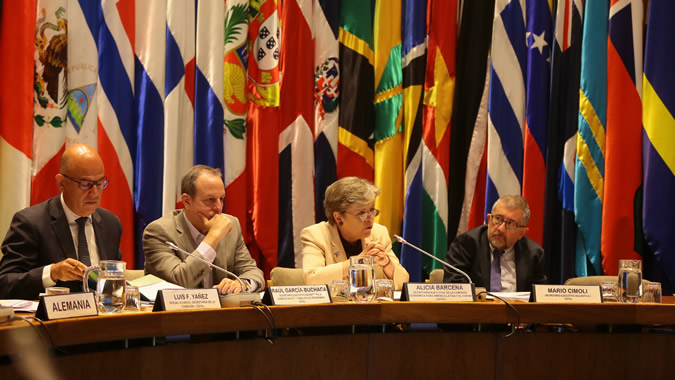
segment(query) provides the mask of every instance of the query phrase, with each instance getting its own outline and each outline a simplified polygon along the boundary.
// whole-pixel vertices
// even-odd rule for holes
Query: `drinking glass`
[[[373,257],[371,256],[360,255],[350,257],[350,265],[348,270],[349,274],[350,288],[349,287],[350,300],[357,302],[371,302],[375,296],[374,281],[375,274]]]
[[[70,289],[66,287],[47,287],[44,292],[48,295],[68,294],[70,293]]]
[[[125,291],[125,269],[126,263],[121,261],[105,260],[99,262],[99,265],[90,267],[84,272],[83,279],[83,287],[85,292],[91,291],[88,282],[89,276],[92,272],[96,273],[96,288],[95,293],[97,301],[99,312],[105,314],[120,313],[125,306],[126,302]]]
[[[617,283],[612,281],[608,282],[602,282],[601,284],[602,298],[603,302],[618,302],[617,297]]]
[[[624,303],[637,303],[640,301],[642,294],[642,260],[620,260],[619,263],[618,288],[618,299]]]
[[[330,285],[330,289],[331,295],[333,302],[344,302],[348,300],[349,292],[349,282],[345,280],[333,280]]]
[[[376,299],[380,301],[393,301],[394,296],[393,283],[392,279],[376,279],[375,281],[376,295]]]
[[[140,292],[137,286],[126,285],[126,309],[129,309],[139,311],[141,310],[141,305]]]
[[[655,282],[650,282],[645,285],[642,302],[657,303],[662,303],[662,297],[661,299],[662,294],[661,283]]]

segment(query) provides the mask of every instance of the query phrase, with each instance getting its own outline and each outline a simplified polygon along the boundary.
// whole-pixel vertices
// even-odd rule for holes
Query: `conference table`
[[[675,374],[671,359],[675,348],[675,297],[664,297],[664,304],[554,304],[511,302],[512,308],[498,301],[438,303],[408,302],[340,303],[316,305],[268,306],[274,321],[267,320],[262,311],[251,306],[208,310],[141,312],[126,311],[120,314],[39,322],[33,320],[14,320],[0,325],[0,379],[24,378],[24,371],[42,370],[59,375],[61,379],[108,378],[302,378],[370,379],[375,378],[478,378],[482,379],[565,378],[673,378]],[[512,325],[527,328],[510,335]]]

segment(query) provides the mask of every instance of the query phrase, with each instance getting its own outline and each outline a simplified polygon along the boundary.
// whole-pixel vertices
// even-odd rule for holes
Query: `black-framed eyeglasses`
[[[354,214],[347,212],[345,212],[349,214],[358,217],[362,221],[366,221],[370,216],[375,217],[376,217],[380,214],[380,210],[373,208],[372,208],[368,211],[362,211],[356,214]]]
[[[522,228],[527,226],[523,225],[518,225],[515,221],[507,219],[506,219],[501,215],[490,215],[491,217],[491,222],[493,226],[498,227],[504,223],[507,230],[513,230],[517,228]]]
[[[109,185],[109,180],[105,176],[97,181],[85,180],[77,180],[62,173],[60,174],[69,179],[77,183],[78,183],[80,189],[84,191],[88,191],[95,185],[100,190],[104,189]]]

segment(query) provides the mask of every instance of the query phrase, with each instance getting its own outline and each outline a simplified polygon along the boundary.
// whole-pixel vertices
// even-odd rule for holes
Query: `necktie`
[[[79,261],[87,266],[91,266],[91,263],[88,246],[86,236],[85,229],[85,225],[88,219],[87,217],[81,217],[76,220],[78,227],[78,253]]]
[[[501,281],[501,261],[500,261],[503,251],[499,250],[494,250],[493,253],[494,258],[491,265],[490,280],[490,292],[501,292],[502,288]]]

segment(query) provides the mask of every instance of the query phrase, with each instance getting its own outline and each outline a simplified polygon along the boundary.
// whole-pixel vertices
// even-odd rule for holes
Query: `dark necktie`
[[[87,266],[91,266],[91,263],[88,246],[86,236],[85,229],[85,225],[88,219],[87,217],[81,217],[76,220],[78,227],[78,253],[79,261]]]
[[[493,260],[491,265],[490,280],[490,292],[502,292],[501,277],[501,261],[500,261],[503,251],[499,250],[493,250]]]

